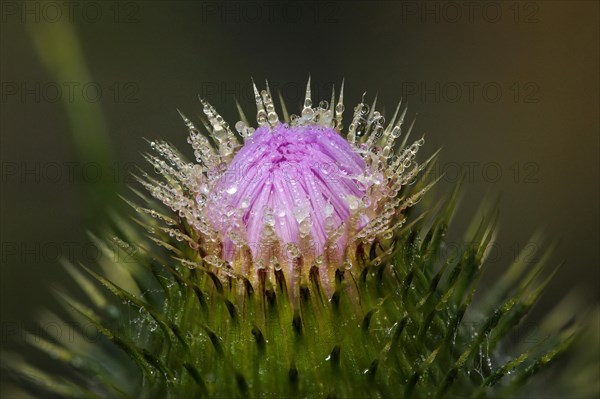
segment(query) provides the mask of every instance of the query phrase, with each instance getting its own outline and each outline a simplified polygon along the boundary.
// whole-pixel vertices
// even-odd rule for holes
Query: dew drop
[[[263,217],[263,221],[266,226],[268,226],[273,227],[275,224],[275,222],[272,211],[270,208],[266,208]]]
[[[242,134],[245,130],[247,127],[247,126],[243,121],[239,121],[235,124],[235,128],[238,133]]]
[[[326,217],[329,217],[333,215],[334,209],[331,203],[329,201],[324,208],[324,213]]]
[[[286,247],[286,249],[289,255],[293,258],[298,258],[300,255],[300,251],[299,247],[296,244],[292,243],[288,243]]]
[[[247,197],[243,199],[240,205],[241,208],[244,209],[248,208],[250,203],[250,199],[251,198]]]
[[[350,194],[347,198],[347,202],[350,210],[357,210],[359,206],[359,202],[357,198],[355,196],[351,195]]]
[[[362,203],[365,208],[370,206],[372,203],[371,198],[368,196],[366,195],[362,197],[361,201]]]

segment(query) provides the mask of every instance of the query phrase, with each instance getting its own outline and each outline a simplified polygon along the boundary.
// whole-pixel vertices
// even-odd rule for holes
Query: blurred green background
[[[83,2],[5,1],[1,2],[1,147],[1,315],[3,348],[21,349],[23,328],[36,328],[36,312],[43,307],[55,308],[51,287],[72,287],[57,261],[62,257],[92,264],[98,253],[86,237],[86,229],[100,233],[112,210],[129,212],[116,193],[127,193],[135,165],[146,167],[140,153],[148,149],[143,137],[167,139],[191,156],[184,127],[175,108],[191,116],[201,112],[197,94],[207,98],[232,125],[238,120],[233,96],[237,97],[249,116],[254,114],[250,75],[260,83],[267,77],[273,90],[281,89],[291,113],[299,111],[307,75],[312,74],[313,98],[329,100],[331,84],[346,79],[346,120],[365,89],[369,102],[378,91],[378,105],[390,111],[402,95],[409,102],[409,115],[419,114],[415,133],[426,133],[426,152],[443,147],[437,173],[447,172],[440,185],[443,191],[453,187],[460,172],[467,172],[463,204],[449,235],[449,247],[457,243],[485,195],[502,195],[500,232],[487,268],[490,282],[523,250],[533,262],[548,244],[530,240],[534,232],[541,229],[548,238],[560,240],[555,249],[555,262],[566,261],[536,312],[547,310],[566,293],[575,290],[590,302],[598,302],[599,180],[599,2],[589,1],[485,2],[347,2],[325,1],[308,3],[185,1],[121,1]]]

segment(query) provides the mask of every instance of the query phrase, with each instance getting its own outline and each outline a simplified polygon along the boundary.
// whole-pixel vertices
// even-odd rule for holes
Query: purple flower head
[[[354,226],[357,230],[364,227],[369,220],[365,214],[358,216],[358,208],[350,209],[351,204],[356,204],[366,195],[367,187],[356,180],[366,172],[366,165],[363,159],[351,145],[333,128],[319,125],[308,125],[293,127],[281,123],[271,128],[266,126],[259,128],[237,153],[225,172],[221,176],[209,201],[208,212],[215,229],[223,235],[224,260],[231,262],[235,260],[236,244],[229,235],[238,236],[245,233],[245,240],[250,248],[255,261],[264,264],[288,264],[296,251],[300,251],[303,257],[314,259],[322,255],[328,247],[330,260],[340,263],[348,238],[345,234],[336,238],[333,233],[344,222],[348,222],[352,214],[357,215]]]
[[[325,288],[331,292],[336,270],[376,264],[392,253],[385,249],[406,221],[405,210],[417,202],[433,184],[408,187],[427,163],[418,165],[414,159],[423,139],[408,144],[407,139],[414,123],[403,133],[405,109],[400,113],[401,103],[388,123],[378,111],[361,101],[355,108],[347,130],[343,130],[343,83],[337,102],[334,91],[330,102],[323,101],[313,108],[309,81],[301,115],[288,115],[285,104],[281,104],[282,120],[276,111],[268,85],[261,93],[254,85],[258,128],[251,127],[240,109],[242,120],[235,124],[237,135],[211,105],[202,100],[206,132],[201,132],[189,119],[182,115],[189,130],[188,142],[192,145],[197,162],[188,162],[169,144],[159,141],[151,143],[160,156],[147,155],[148,159],[167,182],[160,182],[147,176],[140,182],[156,197],[178,214],[179,220],[172,220],[148,209],[150,216],[161,218],[169,226],[163,231],[181,241],[185,240],[198,254],[198,262],[184,261],[188,267],[212,268],[216,273],[261,284],[278,270],[289,280],[294,290],[316,272]]]

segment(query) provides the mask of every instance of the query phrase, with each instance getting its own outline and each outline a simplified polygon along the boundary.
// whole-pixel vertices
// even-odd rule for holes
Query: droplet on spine
[[[275,111],[271,93],[268,85],[268,81],[266,81],[266,90],[263,90],[261,93],[263,104],[265,105],[267,114],[267,121],[271,126],[275,126],[279,121],[278,115]]]
[[[311,78],[309,74],[308,82],[307,82],[305,98],[304,104],[304,108],[309,108],[312,106],[311,89],[310,85],[311,83]]]
[[[267,112],[266,112],[264,107],[263,100],[255,84],[253,79],[252,78],[252,83],[255,97],[255,101],[257,106],[257,122],[260,126],[264,126],[268,124],[267,116]]]
[[[342,118],[344,110],[343,100],[344,86],[345,82],[343,78],[340,90],[340,98],[339,96],[338,102],[335,108],[335,118],[337,122],[336,125],[337,130],[340,131],[343,127],[342,122]]]

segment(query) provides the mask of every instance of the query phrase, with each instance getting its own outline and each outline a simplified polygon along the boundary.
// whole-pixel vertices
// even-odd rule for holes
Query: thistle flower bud
[[[370,184],[362,184],[359,180],[366,172],[366,163],[355,149],[333,128],[316,125],[310,125],[291,127],[280,123],[273,127],[260,127],[239,151],[216,183],[207,205],[208,215],[223,242],[223,259],[233,264],[244,262],[242,248],[245,244],[250,248],[254,263],[266,265],[282,265],[292,274],[293,259],[301,255],[307,269],[320,256],[326,265],[340,265],[352,231],[360,231],[369,220],[361,200],[367,193]],[[229,236],[244,237],[244,241],[234,240]]]
[[[234,125],[244,143],[240,144],[229,126],[208,102],[201,100],[206,118],[205,125],[216,147],[184,116],[198,164],[184,164],[173,149],[163,142],[154,146],[168,162],[153,160],[156,167],[171,180],[178,180],[179,186],[163,186],[145,181],[151,193],[173,209],[193,227],[198,239],[182,237],[202,256],[203,262],[257,283],[261,272],[270,275],[276,270],[282,270],[284,276],[294,287],[307,278],[312,267],[318,267],[326,290],[331,294],[336,269],[351,269],[360,262],[360,253],[367,253],[376,240],[389,240],[404,222],[404,211],[418,201],[430,186],[409,195],[403,195],[403,188],[414,180],[423,167],[413,160],[424,139],[407,146],[408,129],[400,143],[406,108],[398,118],[400,103],[388,125],[380,113],[362,102],[356,106],[347,134],[342,131],[343,106],[343,84],[336,106],[335,91],[330,102],[322,101],[314,108],[309,81],[301,114],[289,116],[283,106],[284,121],[280,121],[268,87],[261,91],[254,87],[257,110],[257,128],[252,128],[244,120]]]

